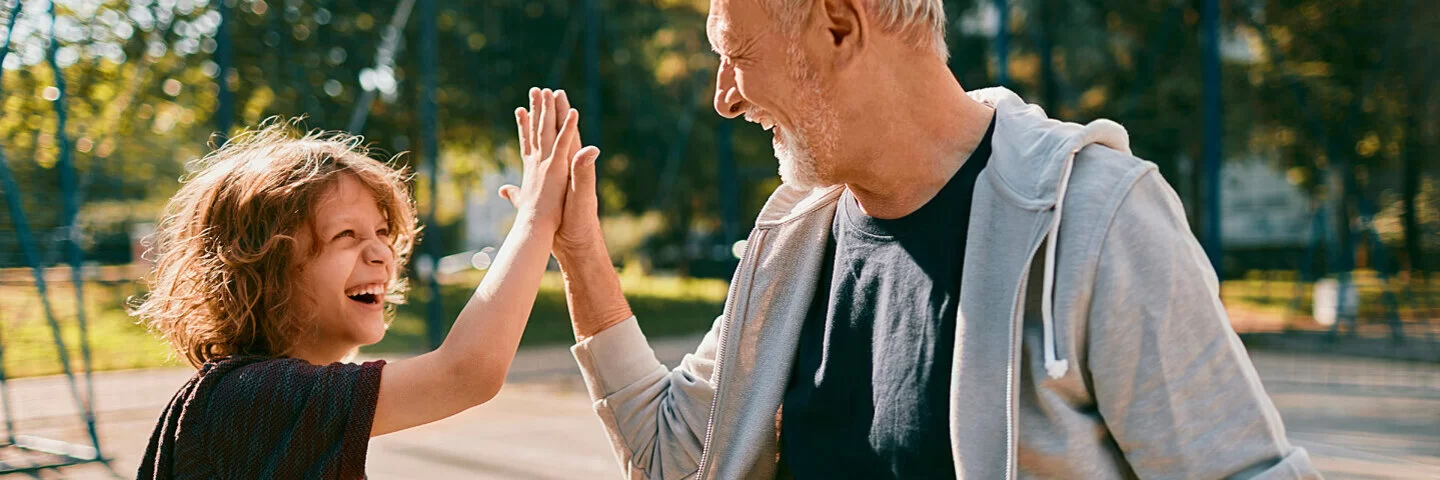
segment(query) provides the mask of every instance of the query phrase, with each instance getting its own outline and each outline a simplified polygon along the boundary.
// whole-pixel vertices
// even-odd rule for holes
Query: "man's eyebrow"
[[[729,25],[723,21],[710,21],[707,26],[711,28],[707,30],[707,39],[713,52],[719,55],[724,55],[724,48],[734,43],[733,32],[729,30]],[[713,31],[716,34],[713,36],[708,34]]]

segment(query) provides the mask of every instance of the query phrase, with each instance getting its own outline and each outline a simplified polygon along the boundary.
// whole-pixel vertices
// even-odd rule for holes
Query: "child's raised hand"
[[[530,93],[530,109],[517,108],[516,116],[523,166],[522,186],[507,185],[500,188],[500,195],[516,206],[522,218],[552,233],[560,227],[566,193],[569,188],[570,166],[574,157],[581,155],[598,155],[598,149],[588,148],[581,154],[578,130],[578,112],[567,108],[563,111],[557,107],[554,92],[548,89],[531,88]]]

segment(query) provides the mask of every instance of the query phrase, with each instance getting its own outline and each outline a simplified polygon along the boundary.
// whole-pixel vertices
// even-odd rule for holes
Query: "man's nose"
[[[732,119],[742,115],[746,108],[745,101],[742,97],[736,85],[733,65],[728,60],[722,59],[717,72],[716,96],[714,102],[714,107],[718,114],[725,118]]]

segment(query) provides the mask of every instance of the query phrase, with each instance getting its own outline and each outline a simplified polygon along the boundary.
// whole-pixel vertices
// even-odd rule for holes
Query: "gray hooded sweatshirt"
[[[1103,119],[1085,126],[1053,120],[1006,89],[994,88],[969,93],[996,111],[991,158],[975,188],[966,251],[955,339],[948,424],[955,471],[960,479],[1067,478],[1318,478],[1305,451],[1288,443],[1282,423],[1220,304],[1216,276],[1186,222],[1180,201],[1152,164],[1131,156],[1124,129]],[[723,312],[697,349],[672,370],[660,365],[633,317],[579,343],[572,349],[626,478],[773,479],[776,473],[781,406],[801,329],[813,297],[841,187],[807,190],[781,185],[762,209],[732,282]]]

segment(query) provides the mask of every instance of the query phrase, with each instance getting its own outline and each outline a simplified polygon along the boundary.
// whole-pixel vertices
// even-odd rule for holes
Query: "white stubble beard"
[[[794,119],[795,124],[787,128],[777,128],[778,142],[774,143],[774,152],[779,164],[779,175],[785,184],[807,189],[833,185],[834,181],[820,162],[834,162],[837,142],[838,119],[834,111],[821,93],[817,75],[799,47],[798,41],[792,41],[787,48],[787,54],[790,58],[790,76],[798,87],[795,98],[802,111]]]

